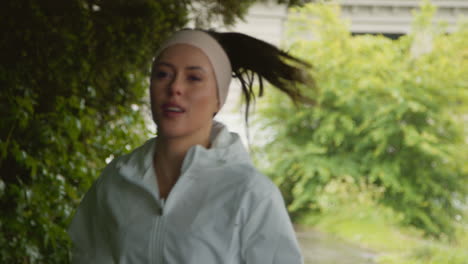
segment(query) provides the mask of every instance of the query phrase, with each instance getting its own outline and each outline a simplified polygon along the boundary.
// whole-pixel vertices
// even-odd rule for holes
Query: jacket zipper
[[[152,238],[154,247],[154,251],[151,249],[153,252],[156,251],[156,259],[153,254],[151,262],[155,264],[163,264],[164,262],[164,257],[163,253],[164,245],[164,236],[165,238],[164,229],[164,216],[163,214],[164,202],[161,202],[159,209],[157,213],[158,214],[155,218],[155,228],[153,228]]]
[[[152,239],[154,241],[153,246],[154,244],[157,253],[155,258],[153,254],[150,262],[156,264],[164,264],[165,262],[164,254],[165,232],[165,221],[164,212],[167,211],[169,202],[175,199],[174,196],[177,195],[176,190],[178,186],[184,184],[180,182],[188,180],[181,175],[179,179],[173,187],[166,200],[160,200],[157,214],[157,217],[155,217],[155,228],[153,228]]]
[[[158,201],[151,191],[140,183],[126,177],[122,177],[131,183],[141,187],[146,191],[150,193],[153,198],[158,206],[158,211],[155,213],[157,214],[155,218],[154,223],[151,234],[151,239],[150,252],[149,257],[150,263],[159,264],[164,264],[164,243],[165,231],[164,224],[165,226],[164,212],[164,208],[168,209],[167,206],[168,202],[174,200],[174,194],[176,194],[176,190],[177,186],[181,185],[181,181],[185,181],[187,177],[187,172],[190,165],[185,169],[184,173],[179,178],[169,194],[165,201],[161,200]],[[194,162],[192,160],[190,163]]]

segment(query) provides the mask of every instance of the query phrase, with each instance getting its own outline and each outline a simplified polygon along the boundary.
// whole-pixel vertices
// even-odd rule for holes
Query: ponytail
[[[307,74],[306,70],[312,67],[310,64],[289,54],[266,42],[241,33],[228,32],[224,33],[212,31],[207,31],[210,35],[218,41],[228,55],[231,65],[234,77],[239,79],[246,104],[245,120],[248,124],[248,115],[250,103],[256,99],[253,84],[256,75],[259,83],[258,97],[262,96],[264,92],[263,78],[271,84],[289,96],[295,104],[300,103],[315,104],[315,101],[303,95],[297,84],[307,85],[313,87],[315,86],[314,80]]]

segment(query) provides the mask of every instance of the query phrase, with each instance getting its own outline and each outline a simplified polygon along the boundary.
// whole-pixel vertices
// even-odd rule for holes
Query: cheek
[[[212,116],[214,112],[218,112],[218,103],[217,94],[215,89],[217,89],[215,87],[211,87],[211,89],[206,89],[198,93],[194,94],[193,99],[194,99],[193,103],[196,103],[198,107],[197,108],[201,110],[201,109],[209,115]]]
[[[154,121],[157,122],[160,110],[159,112],[158,109],[162,102],[161,102],[163,99],[161,95],[161,92],[159,87],[153,84],[150,84],[149,91],[150,107],[152,116]]]
[[[152,81],[149,86],[150,99],[153,100],[155,97],[156,91],[156,87],[154,83]]]
[[[157,102],[157,101],[162,99],[162,96],[161,96],[163,93],[161,86],[162,85],[156,85],[158,84],[151,83],[149,87],[150,98],[151,104],[153,104]]]

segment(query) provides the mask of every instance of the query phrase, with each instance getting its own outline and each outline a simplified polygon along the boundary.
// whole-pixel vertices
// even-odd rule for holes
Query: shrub
[[[305,214],[320,213],[324,208],[320,206],[320,197],[324,187],[331,181],[347,177],[383,188],[379,203],[390,207],[403,215],[403,223],[422,228],[428,235],[452,235],[454,218],[461,213],[455,203],[466,200],[468,168],[467,170],[468,150],[466,141],[466,110],[468,95],[468,25],[461,23],[456,31],[445,35],[442,27],[431,23],[434,7],[426,3],[419,13],[415,14],[412,34],[393,40],[377,35],[352,36],[345,22],[339,19],[339,9],[335,6],[320,4],[310,4],[296,11],[290,22],[292,44],[288,47],[293,54],[314,64],[313,74],[319,86],[319,92],[303,87],[305,92],[318,101],[316,106],[295,106],[278,93],[271,93],[262,107],[260,121],[264,128],[273,134],[273,139],[264,147],[265,172],[272,177],[282,190],[293,217],[299,217]],[[431,42],[420,42],[429,35]],[[421,43],[430,44],[422,48]]]

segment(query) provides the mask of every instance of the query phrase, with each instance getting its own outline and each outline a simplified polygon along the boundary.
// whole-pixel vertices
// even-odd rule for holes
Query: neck
[[[200,145],[206,148],[209,148],[211,127],[206,131],[199,131],[190,135],[182,137],[170,137],[158,132],[158,141],[156,145],[153,163],[156,174],[161,196],[166,197],[180,176],[182,164],[186,154],[191,147],[195,145]]]

